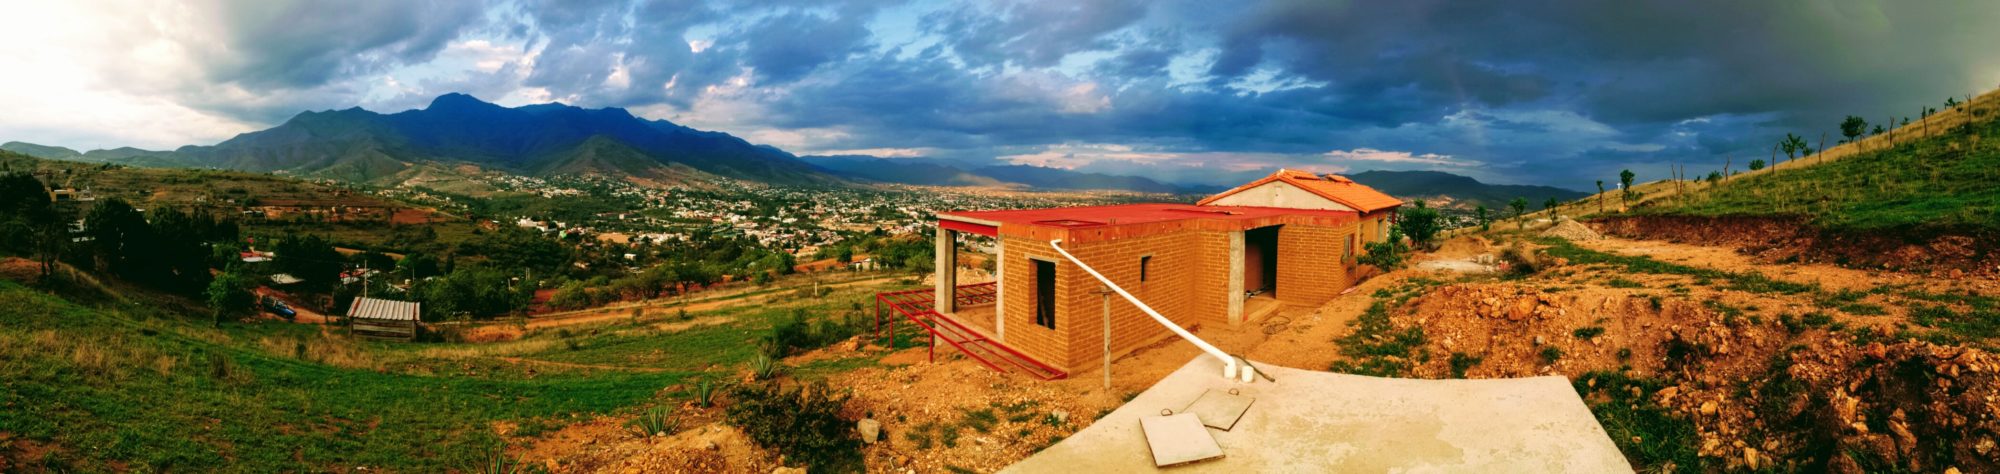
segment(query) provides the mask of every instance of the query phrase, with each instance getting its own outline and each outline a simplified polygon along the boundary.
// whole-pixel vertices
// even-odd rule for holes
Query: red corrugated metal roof
[[[1342,176],[1332,174],[1319,176],[1309,172],[1282,169],[1269,176],[1206,198],[1200,201],[1198,205],[1206,205],[1219,199],[1275,181],[1282,181],[1328,199],[1363,212],[1373,212],[1400,206],[1402,201]]]
[[[1341,225],[1358,220],[1359,213],[1349,211],[1223,206],[1198,206],[1183,204],[1149,203],[1137,204],[1038,209],[983,211],[958,211],[939,213],[939,220],[973,223],[998,227],[998,234],[1035,239],[1068,239],[1072,241],[1098,241],[1192,230],[1233,231],[1283,224]]]
[[[955,211],[940,213],[940,217],[958,217],[997,223],[1067,228],[1148,223],[1194,219],[1249,220],[1289,215],[1335,217],[1356,216],[1354,212],[1346,211],[1224,206],[1201,206],[1165,203],[1136,204],[1011,210],[981,211]]]

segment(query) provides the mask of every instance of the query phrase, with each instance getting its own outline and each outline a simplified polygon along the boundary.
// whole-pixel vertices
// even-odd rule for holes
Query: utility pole
[[[1103,387],[1108,392],[1111,387],[1111,355],[1110,350],[1111,338],[1109,306],[1110,296],[1113,292],[1107,287],[1101,287],[1097,293],[1102,297],[1103,331]]]

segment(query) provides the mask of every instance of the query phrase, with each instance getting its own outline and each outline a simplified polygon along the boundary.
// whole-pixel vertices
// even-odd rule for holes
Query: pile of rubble
[[[1557,237],[1573,241],[1596,240],[1604,238],[1601,234],[1574,220],[1565,218],[1541,233],[1542,236]]]
[[[1775,321],[1728,316],[1691,298],[1655,299],[1629,290],[1586,287],[1553,291],[1528,284],[1478,283],[1441,286],[1391,312],[1395,327],[1422,327],[1428,359],[1412,367],[1412,376],[1431,378],[1462,376],[1477,378],[1564,374],[1581,379],[1589,373],[1614,372],[1660,382],[1652,393],[1634,393],[1694,425],[1693,449],[1712,467],[1846,472],[1897,469],[1919,472],[2000,472],[2000,399],[2000,358],[1975,348],[1910,341],[1882,341],[1848,332],[1812,329],[1794,333]],[[1452,366],[1468,359],[1471,366]]]

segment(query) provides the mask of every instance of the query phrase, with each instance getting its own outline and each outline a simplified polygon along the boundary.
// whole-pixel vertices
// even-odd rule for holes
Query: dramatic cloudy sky
[[[80,148],[208,144],[280,123],[299,111],[359,106],[385,112],[421,107],[438,94],[456,91],[508,105],[556,101],[590,107],[625,107],[642,116],[727,132],[803,154],[840,153],[1018,163],[1144,175],[1180,182],[1228,182],[1278,166],[1349,173],[1369,169],[1437,169],[1498,181],[1584,188],[1626,166],[1655,177],[1674,159],[1714,168],[1729,157],[1763,156],[1776,136],[1792,131],[1816,137],[1848,113],[1879,119],[1914,115],[1920,105],[2000,87],[2000,2],[1578,1],[1493,2],[1357,1],[718,1],[27,1],[0,2],[0,138]]]

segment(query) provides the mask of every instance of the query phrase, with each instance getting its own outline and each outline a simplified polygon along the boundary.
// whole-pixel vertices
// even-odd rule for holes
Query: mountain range
[[[589,109],[557,103],[505,107],[453,92],[436,98],[426,107],[386,115],[358,108],[304,112],[271,129],[245,133],[211,146],[186,146],[169,151],[120,148],[88,151],[20,142],[0,143],[0,149],[42,158],[151,167],[197,167],[285,173],[389,185],[426,171],[465,165],[531,176],[590,174],[672,183],[721,177],[780,185],[847,185],[870,182],[950,186],[1004,186],[1054,190],[1119,190],[1159,193],[1198,194],[1219,191],[1225,186],[1166,183],[1143,177],[1103,174],[1025,165],[970,165],[939,160],[861,156],[797,156],[777,148],[755,144],[723,132],[697,130],[662,120],[641,119],[620,108]],[[1399,197],[1441,199],[1450,203],[1499,207],[1518,195],[1538,203],[1550,196],[1569,201],[1583,194],[1553,187],[1488,185],[1471,178],[1439,172],[1370,171],[1350,177]]]
[[[507,108],[462,94],[445,94],[423,108],[385,115],[359,108],[301,113],[274,128],[242,134],[212,146],[185,146],[169,152],[131,149],[97,150],[82,154],[70,149],[15,142],[3,146],[9,150],[40,157],[151,166],[211,167],[266,172],[276,171],[365,182],[386,180],[427,164],[469,164],[527,175],[596,173],[673,180],[718,176],[777,184],[826,184],[839,179],[776,148],[753,144],[729,134],[697,130],[662,120],[644,120],[618,108],[587,109],[556,103]]]
[[[1510,201],[1518,197],[1527,199],[1531,209],[1538,209],[1550,197],[1566,203],[1591,194],[1562,188],[1533,185],[1507,185],[1483,183],[1473,178],[1439,171],[1365,171],[1345,176],[1359,183],[1367,185],[1390,195],[1405,199],[1425,199],[1435,206],[1469,209],[1482,204],[1493,210],[1505,208]]]
[[[884,158],[862,155],[808,156],[800,158],[841,176],[857,180],[922,185],[949,186],[1005,186],[1016,185],[1034,189],[1087,190],[1119,190],[1154,193],[1198,193],[1216,190],[1214,186],[1187,186],[1163,183],[1144,177],[1103,174],[1025,165],[999,165],[967,166],[919,158]]]

